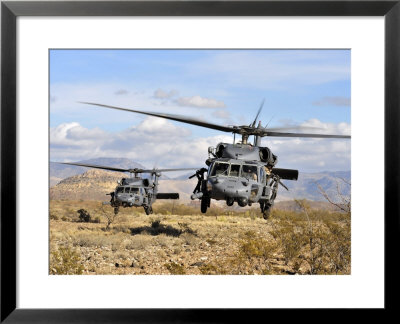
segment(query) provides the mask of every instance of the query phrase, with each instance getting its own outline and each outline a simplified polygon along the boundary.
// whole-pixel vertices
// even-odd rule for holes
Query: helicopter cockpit
[[[125,193],[128,194],[138,194],[139,192],[139,188],[135,187],[124,186],[120,186],[116,188],[116,193],[119,194]]]
[[[238,161],[231,162],[229,161],[216,161],[210,165],[208,173],[210,177],[224,176],[232,178],[245,178],[250,181],[258,182],[259,179],[263,179],[264,175],[264,171],[262,167],[260,169],[256,164],[244,163],[238,163]]]

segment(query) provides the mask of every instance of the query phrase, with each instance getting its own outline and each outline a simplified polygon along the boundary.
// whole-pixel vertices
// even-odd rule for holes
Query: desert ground
[[[296,212],[274,209],[269,220],[264,220],[256,208],[238,212],[210,208],[207,214],[201,214],[197,207],[163,202],[154,204],[154,214],[148,216],[139,208],[124,208],[115,218],[111,208],[96,201],[73,201],[51,200],[50,205],[50,255],[49,274],[67,274],[99,275],[106,274],[150,274],[154,275],[169,274],[179,275],[238,274],[350,274],[350,213],[313,209],[307,206],[307,202],[299,202],[301,210]],[[90,220],[85,221],[79,218],[78,210],[86,210],[90,215]]]

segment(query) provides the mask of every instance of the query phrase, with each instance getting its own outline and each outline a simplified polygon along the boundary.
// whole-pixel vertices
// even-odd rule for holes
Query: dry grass
[[[274,210],[269,221],[264,221],[257,210],[224,213],[217,215],[201,215],[196,207],[194,214],[180,215],[181,211],[189,211],[195,207],[174,205],[175,214],[167,214],[170,204],[154,206],[155,214],[147,217],[141,209],[122,209],[112,224],[107,229],[107,217],[103,214],[107,207],[102,207],[100,202],[88,201],[50,201],[50,274],[199,274],[203,275],[212,274],[350,274],[350,215],[331,211],[306,210],[297,212]],[[82,208],[88,211],[93,219],[98,218],[100,223],[80,223],[77,211]]]

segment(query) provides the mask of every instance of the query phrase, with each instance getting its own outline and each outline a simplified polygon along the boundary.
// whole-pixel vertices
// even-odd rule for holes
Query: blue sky
[[[253,120],[261,102],[265,99],[264,108],[259,118],[265,126],[270,120],[269,126],[302,125],[318,126],[326,133],[350,133],[351,57],[350,50],[50,50],[50,96],[51,160],[70,161],[103,156],[132,158],[150,167],[156,159],[158,164],[165,167],[202,166],[207,155],[207,146],[217,144],[219,140],[231,141],[229,134],[198,127],[138,115],[79,104],[78,101],[89,101],[135,109],[180,114],[204,119],[219,124],[248,124]],[[350,170],[350,140],[329,140],[264,138],[263,143],[274,149],[284,167],[299,167],[306,171],[339,170]],[[178,154],[183,154],[186,158],[176,159]]]

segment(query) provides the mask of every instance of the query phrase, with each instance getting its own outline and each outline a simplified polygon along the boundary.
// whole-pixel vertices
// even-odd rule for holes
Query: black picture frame
[[[260,1],[92,1],[2,1],[1,6],[1,243],[1,322],[10,323],[92,323],[161,322],[238,322],[238,313],[255,318],[265,315],[266,310],[239,310],[217,309],[211,310],[175,309],[16,309],[17,296],[16,291],[16,167],[16,48],[16,19],[20,16],[385,16],[385,180],[385,309],[389,310],[397,308],[396,298],[392,297],[399,282],[394,263],[398,254],[396,238],[399,234],[400,195],[399,190],[400,179],[399,166],[400,146],[399,142],[400,116],[400,0],[386,1],[319,1],[284,1]],[[373,175],[366,175],[373,181]]]

